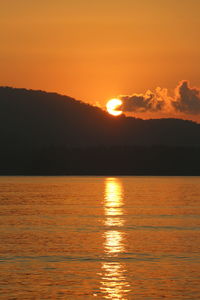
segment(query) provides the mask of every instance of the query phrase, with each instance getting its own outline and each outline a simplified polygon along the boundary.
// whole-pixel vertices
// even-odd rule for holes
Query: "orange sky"
[[[170,90],[176,86],[178,81],[185,79],[189,80],[193,86],[200,86],[200,41],[199,37],[200,29],[200,0],[184,0],[180,1],[164,0],[142,0],[138,1],[130,0],[47,0],[0,0],[0,64],[1,68],[0,77],[0,85],[38,89],[62,93],[87,102],[94,103],[98,102],[103,106],[108,99],[121,94],[143,93],[148,89],[154,89],[158,86],[165,87]]]

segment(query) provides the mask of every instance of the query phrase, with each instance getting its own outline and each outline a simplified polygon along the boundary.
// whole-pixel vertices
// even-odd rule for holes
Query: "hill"
[[[122,116],[116,118],[109,115],[99,108],[87,104],[69,97],[53,93],[6,87],[0,87],[0,118],[1,154],[0,162],[1,164],[1,173],[22,173],[29,169],[30,174],[34,168],[35,173],[39,172],[39,164],[36,168],[36,161],[40,162],[40,166],[44,164],[45,158],[47,156],[50,164],[59,161],[58,165],[63,166],[63,162],[69,157],[69,153],[65,155],[70,149],[83,149],[76,158],[75,161],[81,157],[84,161],[83,151],[85,154],[85,158],[88,166],[90,157],[86,156],[89,150],[85,151],[86,148],[95,148],[96,160],[100,160],[102,164],[106,164],[110,158],[102,156],[102,149],[107,149],[104,153],[111,154],[110,150],[113,146],[117,150],[120,156],[124,153],[118,147],[123,147],[131,149],[139,147],[154,149],[154,152],[164,147],[178,148],[191,149],[200,147],[200,125],[191,121],[176,119],[169,119],[145,120]],[[51,171],[52,173],[57,172],[54,168],[60,169],[54,166]],[[110,166],[109,172],[112,173],[114,167]],[[66,166],[62,172],[66,173]],[[100,156],[96,155],[99,151]],[[73,174],[73,165],[71,171]],[[77,152],[73,150],[72,153]],[[126,174],[126,167],[124,171]]]

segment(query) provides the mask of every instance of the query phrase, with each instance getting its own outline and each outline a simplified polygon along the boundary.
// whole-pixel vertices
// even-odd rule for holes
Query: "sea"
[[[84,299],[149,299],[153,300],[160,299],[200,299],[200,177],[166,177],[124,176],[120,177],[87,176],[25,177],[21,176],[11,177],[0,177],[0,299],[6,300],[10,299],[65,299],[69,300]]]

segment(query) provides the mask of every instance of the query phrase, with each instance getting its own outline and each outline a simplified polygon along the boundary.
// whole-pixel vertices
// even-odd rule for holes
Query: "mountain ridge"
[[[176,119],[154,119],[144,120],[132,117],[127,117],[123,115],[119,117],[113,117],[106,112],[99,108],[67,96],[41,91],[4,87],[0,87],[0,129],[2,140],[18,141],[18,144],[24,144],[26,139],[29,144],[34,141],[39,146],[55,145],[62,146],[87,146],[110,145],[156,145],[193,146],[200,146],[200,124],[188,120]]]
[[[123,115],[116,117],[110,115],[106,112],[99,108],[74,99],[70,97],[53,93],[5,87],[0,87],[0,136],[1,140],[0,155],[0,175],[7,175],[113,175],[200,175],[200,124],[188,120],[174,119],[156,119],[144,120],[132,117],[127,117]]]

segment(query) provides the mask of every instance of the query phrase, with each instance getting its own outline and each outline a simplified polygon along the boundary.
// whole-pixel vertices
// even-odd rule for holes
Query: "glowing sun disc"
[[[110,115],[118,116],[122,114],[122,111],[117,109],[122,105],[122,101],[119,99],[112,99],[108,101],[106,105],[106,106],[108,113],[112,114]]]

